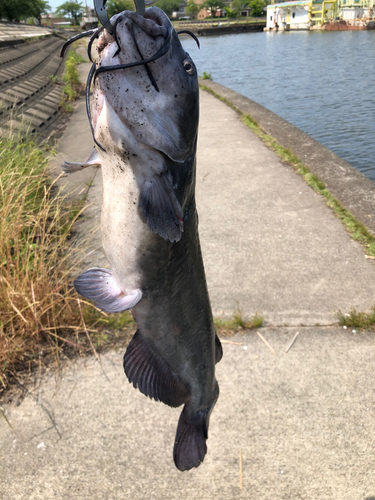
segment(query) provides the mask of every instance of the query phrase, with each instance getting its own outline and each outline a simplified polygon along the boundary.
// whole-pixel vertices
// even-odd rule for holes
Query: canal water
[[[294,32],[271,32],[201,37],[201,50],[197,49],[193,40],[183,38],[183,45],[196,64],[199,73],[211,73],[213,80],[238,92],[264,106],[293,124],[327,147],[375,182],[375,31],[321,32],[298,31]]]

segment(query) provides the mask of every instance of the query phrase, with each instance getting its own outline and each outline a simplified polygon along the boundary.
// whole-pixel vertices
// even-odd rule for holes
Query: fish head
[[[98,54],[97,69],[102,68],[97,76],[94,100],[94,121],[98,120],[104,101],[113,110],[126,129],[126,135],[150,148],[160,151],[176,162],[183,163],[194,151],[198,125],[199,105],[197,72],[193,61],[183,48],[176,32],[164,12],[156,7],[150,7],[143,16],[127,10],[110,19],[115,29],[114,37],[104,29],[98,41]],[[95,137],[105,148],[110,147],[108,135],[98,130]],[[155,58],[146,64],[140,62]],[[130,67],[122,68],[123,64]]]

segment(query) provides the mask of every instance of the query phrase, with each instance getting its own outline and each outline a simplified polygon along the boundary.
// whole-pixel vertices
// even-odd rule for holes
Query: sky
[[[64,3],[67,0],[48,0],[48,2],[51,7],[53,12],[55,11],[57,7]],[[93,0],[87,0],[87,5],[93,7]],[[83,4],[84,6],[85,4],[85,0],[80,0]]]

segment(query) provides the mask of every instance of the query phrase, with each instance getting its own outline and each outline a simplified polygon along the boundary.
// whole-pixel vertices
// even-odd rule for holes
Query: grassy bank
[[[271,149],[280,157],[282,161],[289,164],[305,181],[311,188],[323,197],[326,203],[334,212],[337,217],[341,220],[352,239],[360,242],[364,248],[368,256],[375,256],[375,239],[369,232],[363,224],[357,221],[353,215],[328,191],[324,182],[311,172],[291,150],[284,147],[277,142],[273,137],[266,133],[258,123],[250,116],[244,113],[232,103],[217,93],[207,86],[201,85],[200,88],[206,91],[226,104],[236,111],[240,116],[242,122],[249,128]]]
[[[115,319],[105,316],[83,301],[78,302],[70,277],[75,275],[75,268],[78,263],[78,251],[70,242],[75,221],[80,215],[75,206],[67,203],[65,198],[49,180],[47,173],[47,155],[30,140],[0,139],[0,304],[0,395],[17,376],[19,372],[31,371],[37,367],[42,370],[44,365],[53,361],[55,365],[72,352],[84,354],[109,344],[111,340],[106,333],[106,328],[110,327],[133,328],[129,315],[120,315]]]
[[[62,98],[60,104],[63,110],[67,112],[72,112],[74,108],[71,103],[76,100],[79,94],[82,89],[82,86],[77,68],[77,65],[82,62],[85,62],[85,59],[78,53],[74,47],[71,47],[68,51],[65,61],[65,68],[64,73],[62,79],[65,84],[63,90]]]

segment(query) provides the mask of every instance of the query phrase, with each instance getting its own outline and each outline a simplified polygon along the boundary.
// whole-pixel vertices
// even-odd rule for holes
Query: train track
[[[50,133],[59,114],[62,91],[62,86],[54,81],[62,74],[64,66],[60,53],[64,40],[54,35],[50,35],[42,39],[29,43],[21,43],[0,48],[0,135],[9,134],[9,130],[21,133],[38,133],[44,136]]]

